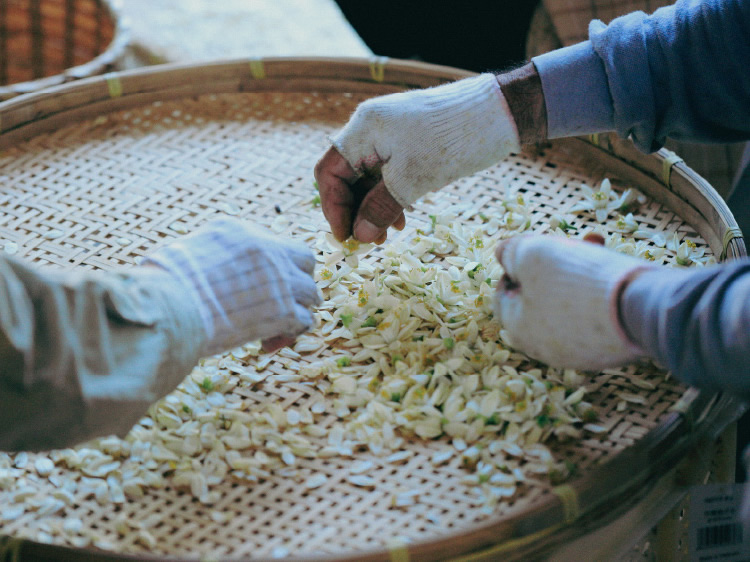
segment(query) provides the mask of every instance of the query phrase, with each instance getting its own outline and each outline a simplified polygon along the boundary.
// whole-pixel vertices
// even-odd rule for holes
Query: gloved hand
[[[225,218],[212,221],[200,229],[157,250],[144,261],[144,265],[156,265],[166,270],[192,294],[199,308],[208,339],[206,354],[213,354],[253,340],[262,339],[267,350],[291,343],[295,337],[312,327],[313,319],[309,308],[320,303],[319,293],[312,277],[315,261],[313,254],[303,245],[276,237],[266,231],[236,219]]]
[[[498,287],[494,303],[495,315],[507,332],[513,346],[531,357],[556,367],[595,370],[624,365],[644,355],[627,337],[619,321],[618,300],[627,283],[641,272],[654,266],[643,260],[621,254],[592,243],[542,235],[523,235],[500,242],[495,253],[505,272]]]
[[[382,241],[389,226],[404,228],[403,210],[428,192],[438,189],[459,178],[489,167],[520,148],[518,133],[511,112],[494,75],[484,74],[433,88],[393,94],[368,100],[360,104],[347,125],[332,140],[334,147],[327,152],[316,166],[315,173],[319,188],[322,208],[336,238],[343,240],[352,234],[362,242]]]

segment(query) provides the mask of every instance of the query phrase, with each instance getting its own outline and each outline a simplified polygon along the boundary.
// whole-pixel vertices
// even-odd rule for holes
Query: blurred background
[[[505,68],[524,61],[527,35],[536,0],[472,0],[461,2],[442,0],[423,1],[383,0],[221,0],[123,0],[122,10],[130,25],[132,38],[130,64],[138,64],[171,61],[188,61],[245,56],[366,56],[374,54],[454,66],[477,71]]]

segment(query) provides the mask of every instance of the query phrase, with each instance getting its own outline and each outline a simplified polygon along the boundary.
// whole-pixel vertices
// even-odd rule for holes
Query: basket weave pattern
[[[277,207],[288,221],[281,232],[309,243],[328,230],[319,209],[310,202],[315,194],[311,169],[328,144],[327,137],[344,123],[362,96],[323,94],[260,93],[204,96],[157,103],[71,124],[5,150],[0,157],[3,189],[0,193],[0,244],[17,245],[19,255],[45,266],[102,269],[131,264],[154,248],[220,214],[236,214],[266,226],[279,225]],[[35,538],[39,530],[61,525],[64,518],[79,518],[107,549],[144,555],[267,557],[280,547],[294,556],[337,555],[359,559],[364,551],[380,552],[404,541],[425,542],[459,536],[491,522],[516,521],[551,499],[549,482],[531,482],[488,514],[461,480],[460,458],[435,468],[429,461],[432,454],[451,445],[447,440],[427,441],[409,438],[407,448],[415,454],[403,464],[390,464],[364,451],[355,457],[374,461],[375,490],[357,488],[346,481],[351,458],[301,459],[297,472],[253,483],[229,478],[217,486],[222,498],[212,506],[202,505],[183,489],[147,489],[144,498],[128,498],[123,504],[101,506],[93,498],[75,494],[75,503],[52,515],[38,516],[32,511],[2,526],[3,534]],[[499,210],[506,186],[514,187],[535,203],[531,230],[546,232],[550,214],[562,212],[581,197],[581,185],[596,186],[610,170],[563,147],[554,145],[514,155],[488,171],[459,181],[416,208],[398,239],[409,239],[435,209],[454,208],[469,223],[479,210],[488,215]],[[631,384],[636,367],[623,371],[609,371],[588,381],[589,398],[608,432],[553,446],[556,456],[575,461],[581,478],[641,440],[670,415],[670,408],[690,394],[656,368],[640,367],[637,376],[655,385],[650,391]],[[283,408],[309,403],[314,393],[305,383],[276,383],[271,376],[263,384],[233,391],[251,404],[277,401]],[[658,202],[651,200],[639,209],[637,220],[647,229],[692,240],[700,247],[707,246],[688,224]],[[277,375],[297,371],[303,365],[335,352],[333,348],[300,357],[280,352],[264,367]],[[424,490],[416,507],[393,509],[388,493],[398,486]],[[156,540],[156,546],[146,545],[136,534],[120,536],[115,521],[123,517],[142,523]],[[325,487],[307,491],[300,482],[317,471],[329,476]],[[45,478],[37,478],[29,468],[28,483],[51,494],[56,487]],[[622,391],[639,396],[643,403],[619,407]],[[581,229],[594,227],[594,219],[580,215],[573,223]],[[75,480],[75,472],[57,465],[54,475]],[[73,545],[69,535],[52,534],[54,543]],[[376,265],[381,255],[374,250],[366,259]],[[326,414],[320,423],[330,425],[334,417]],[[216,511],[222,515],[220,524],[211,519]]]

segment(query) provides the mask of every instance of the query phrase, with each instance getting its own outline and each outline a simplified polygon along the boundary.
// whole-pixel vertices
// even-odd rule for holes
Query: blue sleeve
[[[615,130],[622,137],[631,136],[640,149],[647,152],[659,149],[668,137],[679,140],[710,142],[733,142],[750,138],[750,3],[745,0],[679,0],[676,4],[661,9],[648,16],[642,12],[635,12],[614,20],[607,26],[596,20],[590,23],[588,41],[536,57],[533,61],[540,75],[547,108],[549,138]]]
[[[750,258],[706,268],[677,270],[667,269],[646,272],[635,279],[624,292],[620,304],[621,319],[628,334],[645,352],[673,372],[675,377],[687,384],[714,391],[726,391],[744,398],[750,398]]]

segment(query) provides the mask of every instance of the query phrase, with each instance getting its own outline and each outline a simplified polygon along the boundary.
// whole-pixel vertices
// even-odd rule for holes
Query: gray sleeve
[[[678,270],[666,269],[646,272],[635,279],[624,292],[620,304],[621,317],[627,333],[646,353],[664,365],[680,380],[693,386],[715,391],[725,391],[746,398],[750,397],[750,281],[750,259],[742,260],[707,268]]]
[[[112,434],[124,435],[153,402],[173,389],[190,371],[197,361],[206,342],[197,306],[166,272],[151,267],[135,268],[120,273],[68,272],[38,268],[17,260],[0,258],[0,450],[62,448],[98,436]]]

